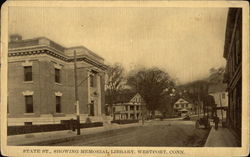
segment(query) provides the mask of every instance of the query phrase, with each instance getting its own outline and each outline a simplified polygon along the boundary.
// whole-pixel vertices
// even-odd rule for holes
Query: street
[[[196,147],[203,146],[205,142],[209,132],[209,130],[201,129],[195,129],[194,121],[183,121],[179,120],[173,121],[163,121],[156,120],[148,122],[143,126],[139,125],[134,127],[125,128],[117,130],[112,130],[100,133],[95,134],[87,137],[83,136],[76,140],[52,144],[59,146],[158,146],[181,147]]]

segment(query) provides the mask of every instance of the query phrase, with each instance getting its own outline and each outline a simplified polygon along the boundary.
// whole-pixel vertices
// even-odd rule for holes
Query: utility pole
[[[221,113],[222,119],[222,123],[223,121],[223,109],[222,102],[221,101],[222,97],[223,96],[219,95],[220,101]],[[216,109],[216,113],[217,115],[217,111]]]
[[[140,107],[141,111],[141,115],[142,125],[144,125],[144,119],[143,106],[142,101],[141,103],[141,107],[140,105],[141,109]]]
[[[201,111],[200,105],[201,105],[200,101],[199,90],[197,94],[198,94],[198,118],[200,118],[200,109]]]
[[[77,135],[80,135],[80,116],[79,103],[78,92],[77,77],[77,68],[76,61],[77,63],[76,55],[76,51],[74,51],[74,70],[75,86],[75,102],[76,100],[75,104],[76,106],[76,110],[77,126]]]

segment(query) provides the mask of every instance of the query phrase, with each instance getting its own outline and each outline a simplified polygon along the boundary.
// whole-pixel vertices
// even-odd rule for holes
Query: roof
[[[114,102],[117,103],[128,103],[135,95],[135,93],[128,93],[124,94],[119,94],[116,101]]]
[[[59,54],[61,55],[68,60],[72,60],[73,54],[74,56],[74,51],[77,53],[78,57],[84,57],[92,60],[98,63],[99,64],[103,64],[104,66],[104,59],[95,53],[83,46],[71,47],[67,48],[45,37],[40,37],[29,39],[22,40],[21,36],[18,40],[14,40],[9,42],[8,47],[9,45],[9,52],[10,56],[18,56],[17,54],[15,55],[14,54],[21,50],[30,51],[34,49],[40,48],[41,49],[45,47],[46,47],[55,51]]]
[[[188,102],[188,103],[192,103],[194,102],[190,99],[186,97],[182,97],[178,99],[174,104],[175,104],[182,99]]]
[[[119,93],[116,97],[114,101],[114,103],[127,103],[137,94],[134,92],[128,92],[124,93]],[[105,99],[106,104],[110,104],[111,102],[111,96],[107,95],[106,94]]]

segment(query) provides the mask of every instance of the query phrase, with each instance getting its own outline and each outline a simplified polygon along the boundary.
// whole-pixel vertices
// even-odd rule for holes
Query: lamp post
[[[171,113],[173,109],[173,98],[175,95],[175,91],[174,87],[171,91],[170,95],[171,101]]]
[[[74,70],[75,86],[75,103],[76,111],[77,127],[77,135],[80,135],[81,134],[80,129],[80,108],[79,103],[78,90],[78,86],[79,86],[89,78],[89,76],[88,76],[78,84],[77,69],[84,68],[90,68],[94,66],[84,67],[77,68],[77,60],[76,53],[74,50]],[[99,71],[98,73],[100,73]]]
[[[75,86],[75,100],[76,110],[77,126],[77,135],[80,135],[80,116],[79,103],[78,92],[77,77],[77,67],[76,63],[77,61],[76,57],[76,53],[74,50],[74,70]]]
[[[141,115],[142,121],[142,125],[144,125],[144,122],[145,118],[144,120],[145,116],[145,106],[144,102],[141,102]]]

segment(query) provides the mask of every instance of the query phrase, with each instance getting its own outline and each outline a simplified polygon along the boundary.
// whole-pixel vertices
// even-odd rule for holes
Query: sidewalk
[[[7,138],[7,144],[10,145],[14,146],[21,145],[34,145],[44,143],[49,143],[60,142],[77,139],[80,136],[85,136],[97,133],[106,132],[106,131],[119,129],[133,127],[140,126],[143,124],[139,123],[133,123],[131,124],[125,124],[121,125],[117,124],[110,124],[99,127],[89,128],[82,128],[81,131],[81,135],[76,135],[76,131],[74,132],[70,130],[56,131],[48,132],[34,133],[17,135],[9,136]]]
[[[231,131],[227,128],[221,128],[223,127],[219,126],[218,130],[215,130],[214,126],[212,126],[212,127],[209,134],[206,142],[204,147],[239,147],[239,143],[238,143],[236,138]]]

